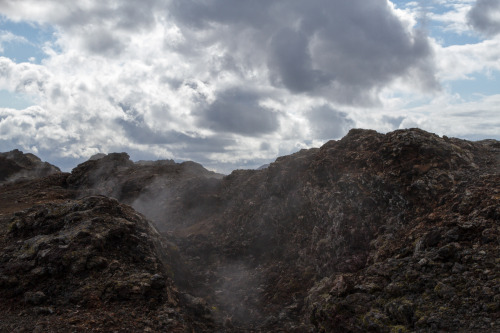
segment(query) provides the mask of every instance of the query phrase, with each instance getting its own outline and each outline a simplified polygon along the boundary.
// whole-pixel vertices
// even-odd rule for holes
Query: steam
[[[158,176],[151,183],[144,188],[141,193],[131,204],[133,208],[154,222],[157,227],[162,230],[169,230],[174,229],[176,222],[165,218],[171,215],[169,207],[172,200],[176,200],[177,197],[171,187],[173,184],[170,178]]]
[[[260,311],[262,294],[264,289],[263,280],[259,268],[251,268],[244,262],[237,262],[222,266],[219,266],[215,272],[216,281],[213,286],[215,293],[215,303],[220,306],[220,313],[225,321],[230,320],[232,324],[236,326],[240,324],[248,327],[248,325],[256,325],[262,321],[263,315]]]
[[[69,184],[79,191],[79,197],[83,197],[89,195],[102,195],[114,198],[118,200],[122,200],[122,191],[123,183],[119,176],[120,172],[122,172],[133,166],[133,162],[129,160],[129,155],[125,153],[113,153],[108,155],[98,154],[94,155],[86,162],[79,165],[73,170],[71,175],[68,179]]]
[[[16,182],[20,180],[25,180],[38,178],[46,176],[51,174],[57,172],[57,171],[45,165],[37,165],[35,168],[27,170],[22,170],[16,173],[9,176],[4,182],[7,183],[12,183]]]
[[[191,162],[178,164],[173,161],[146,161],[132,162],[126,154],[97,155],[74,169],[70,181],[76,188],[81,187],[80,195],[97,194],[111,196],[129,205],[152,221],[158,230],[163,231],[166,239],[179,247],[182,267],[191,271],[183,278],[191,281],[178,283],[196,298],[203,298],[208,304],[215,319],[228,328],[259,327],[269,315],[262,312],[264,290],[269,290],[266,269],[257,263],[273,257],[280,242],[276,239],[277,227],[273,220],[279,219],[279,214],[285,214],[281,209],[270,217],[263,211],[271,211],[276,202],[268,199],[260,192],[270,190],[277,196],[285,195],[284,191],[294,191],[295,182],[277,177],[268,188],[252,188],[242,192],[235,184],[254,176],[258,177],[257,182],[261,183],[267,173],[274,173],[270,169],[259,171],[240,171],[222,180],[222,175],[207,171],[201,165]],[[247,206],[259,205],[262,209],[255,214],[258,231],[247,233],[251,217],[247,216],[240,221],[222,221],[225,211],[229,214],[240,214],[240,208]],[[288,203],[291,210],[287,216],[292,215],[301,204],[293,200]],[[233,233],[234,223],[241,223],[240,231]],[[230,234],[216,228],[227,226]],[[221,239],[214,239],[212,233],[220,235]]]
[[[38,157],[30,153],[25,154],[17,149],[12,151],[4,153],[0,153],[0,183],[10,183],[25,179],[32,179],[47,176],[61,171],[59,168],[46,162],[42,162]]]

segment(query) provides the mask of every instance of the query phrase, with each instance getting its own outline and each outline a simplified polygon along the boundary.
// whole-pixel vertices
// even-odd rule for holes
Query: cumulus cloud
[[[319,70],[314,70],[311,56],[308,45],[308,38],[304,33],[285,28],[274,35],[269,42],[268,66],[270,71],[271,82],[275,85],[282,84],[292,92],[302,92],[313,91],[322,86],[330,84],[331,80]]]
[[[18,64],[5,57],[0,57],[0,89],[3,89],[14,92],[25,93],[36,95],[44,94],[47,90],[47,82],[49,82],[51,74],[45,67],[29,63],[22,63]]]
[[[308,93],[346,104],[370,104],[376,102],[379,90],[398,76],[412,75],[414,80],[422,80],[424,89],[435,89],[437,84],[432,72],[432,50],[425,35],[421,31],[409,30],[385,0],[367,2],[358,0],[348,2],[319,0],[306,2],[300,1],[256,1],[251,4],[228,4],[228,0],[216,0],[201,2],[176,0],[173,5],[176,21],[180,26],[210,32],[198,39],[198,43],[212,42],[211,33],[224,37],[227,42],[215,41],[222,52],[245,56],[251,54],[256,58],[264,59],[271,84],[276,87],[283,87],[294,93]]]
[[[472,8],[468,14],[468,18],[471,25],[477,30],[487,35],[496,35],[500,33],[500,2],[497,0],[477,0],[477,1]]]
[[[124,0],[119,2],[85,1],[78,1],[61,3],[59,0],[3,0],[0,4],[0,12],[17,21],[26,20],[43,23],[55,24],[65,29],[71,29],[86,26],[95,25],[100,26],[105,25],[114,30],[118,29],[129,30],[145,29],[150,28],[154,21],[154,12],[164,7],[163,1],[153,0],[143,0],[139,7],[137,2],[132,0]]]
[[[0,56],[0,89],[33,95],[37,107],[18,111],[0,108],[0,127],[18,126],[26,131],[2,132],[1,142],[17,147],[51,147],[61,156],[89,157],[98,152],[124,151],[135,152],[143,158],[144,151],[150,152],[151,157],[193,159],[210,164],[216,159],[228,165],[241,165],[251,160],[264,162],[278,155],[341,136],[350,127],[357,126],[361,116],[352,112],[356,107],[371,108],[380,104],[383,90],[402,81],[409,89],[426,92],[438,90],[435,52],[444,51],[435,47],[423,31],[416,29],[386,0],[310,0],[266,0],[244,1],[218,0],[73,1],[43,0],[0,0],[0,13],[10,20],[35,22],[55,28],[55,40],[43,45],[47,56],[42,64],[18,63]]]
[[[243,91],[239,89],[232,89],[225,91],[217,96],[216,100],[204,109],[199,112],[199,124],[216,132],[226,132],[253,136],[266,133],[271,133],[279,129],[279,125],[277,113],[264,107],[259,104],[259,95],[248,91]]]
[[[350,128],[354,127],[354,123],[345,112],[338,111],[326,105],[325,105],[309,110],[309,117],[308,117],[310,124],[312,136],[321,139],[325,140],[337,138],[344,136]]]
[[[446,47],[442,47],[438,45],[434,46],[437,57],[436,63],[437,75],[443,80],[468,79],[473,74],[484,72],[500,71],[500,39],[488,39],[476,44],[454,45]]]

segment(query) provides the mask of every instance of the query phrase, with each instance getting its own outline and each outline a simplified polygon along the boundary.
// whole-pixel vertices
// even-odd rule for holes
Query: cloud
[[[111,56],[115,56],[121,52],[124,47],[124,43],[110,33],[106,31],[97,31],[87,38],[85,47],[93,53],[101,54],[105,54]]]
[[[141,116],[138,116],[137,119],[131,120],[117,119],[116,122],[124,131],[123,136],[138,144],[147,145],[170,145],[174,152],[174,155],[178,158],[182,157],[182,150],[187,144],[191,153],[206,153],[223,152],[227,146],[234,144],[234,140],[226,139],[220,136],[204,137],[206,138],[197,137],[193,137],[174,130],[166,131],[154,131],[145,124]]]
[[[8,58],[4,57],[0,57],[0,89],[4,89],[10,91],[35,95],[45,94],[47,86],[46,84],[50,79],[51,74],[47,69],[42,66],[29,63],[25,63],[17,64]]]
[[[118,3],[114,2],[88,1],[69,2],[63,3],[57,0],[4,0],[0,2],[0,11],[8,17],[17,21],[26,20],[41,23],[46,23],[58,25],[64,29],[74,29],[92,25],[100,26],[105,25],[114,30],[133,30],[150,28],[154,20],[154,12],[164,7],[163,1],[153,0],[143,0],[139,6],[136,1],[130,0],[123,0]]]
[[[198,113],[199,120],[198,124],[215,132],[226,132],[254,136],[261,134],[271,133],[279,129],[279,125],[277,113],[259,105],[259,96],[254,93],[237,89],[233,89],[225,91],[216,97],[215,101],[206,107],[202,112]]]
[[[308,38],[304,33],[285,28],[274,35],[269,42],[268,66],[270,71],[270,77],[271,81],[275,86],[281,83],[292,92],[304,92],[313,91],[322,86],[328,85],[332,80],[319,70],[314,70],[311,56],[308,45]]]
[[[436,64],[437,74],[440,79],[446,81],[460,79],[468,79],[471,74],[483,72],[487,73],[493,71],[500,71],[500,39],[488,39],[479,43],[473,44],[457,45],[453,45],[446,47],[442,47],[436,44],[434,48],[437,56]]]
[[[30,43],[23,36],[19,36],[7,31],[0,30],[0,53],[2,53],[5,51],[4,48],[4,44],[9,43],[17,42],[18,43]]]
[[[349,129],[354,126],[354,122],[350,119],[346,113],[338,111],[326,105],[325,105],[309,110],[308,117],[312,136],[316,138],[326,140],[339,138],[345,135]]]
[[[427,38],[421,31],[409,30],[386,1],[332,1],[320,0],[305,2],[296,0],[288,1],[256,1],[251,4],[241,2],[228,4],[226,0],[215,0],[204,2],[184,1],[176,0],[173,7],[177,24],[183,28],[205,32],[197,39],[197,44],[215,43],[221,51],[231,54],[241,63],[245,61],[237,57],[250,55],[257,59],[262,59],[267,66],[260,69],[268,73],[271,84],[276,87],[284,87],[292,93],[308,93],[346,104],[372,104],[377,102],[377,92],[397,77],[408,76],[423,83],[418,87],[431,90],[437,88],[437,82],[433,76],[432,60],[433,54]],[[215,35],[221,37],[213,41]]]
[[[450,32],[461,35],[465,35],[471,32],[467,17],[469,12],[470,11],[475,0],[441,0],[439,1],[434,1],[433,6],[429,6],[429,2],[422,4],[422,3],[417,7],[420,11],[424,11],[425,19],[429,19],[435,23],[442,25],[444,32]],[[443,6],[438,10],[436,10],[436,5]],[[425,23],[429,25],[430,21]]]
[[[393,130],[398,129],[400,125],[404,120],[405,118],[401,116],[393,116],[383,115],[381,119],[382,119],[382,122],[387,123],[391,126],[391,130]]]
[[[433,99],[430,103],[409,108],[407,108],[403,114],[400,110],[387,110],[376,115],[366,115],[365,121],[360,121],[358,125],[365,127],[377,128],[382,131],[394,130],[396,125],[400,128],[405,128],[418,127],[437,134],[469,139],[478,139],[491,138],[499,140],[500,116],[498,111],[498,107],[500,100],[500,94],[488,96],[483,96],[472,101],[464,102],[458,95],[454,94],[445,93],[438,98]],[[391,126],[383,126],[388,122],[392,122]]]
[[[58,27],[60,31],[60,43],[62,47],[77,47],[79,51],[111,56],[115,56],[127,46],[124,42],[131,33],[146,32],[154,27],[156,23],[155,12],[162,10],[165,6],[163,1],[153,0],[143,0],[139,5],[136,1],[126,0],[118,2],[86,1],[61,2],[56,0],[6,0],[0,2],[0,12],[16,21],[29,21],[44,25],[49,24]]]
[[[474,28],[480,32],[490,36],[496,35],[500,33],[500,2],[497,0],[477,0],[477,1],[472,8],[468,14],[468,18],[470,23]]]
[[[267,163],[278,155],[320,144],[325,140],[341,136],[351,126],[370,123],[370,114],[381,108],[387,89],[402,86],[416,94],[439,91],[438,79],[466,76],[471,68],[484,69],[477,64],[483,53],[492,55],[485,63],[491,69],[497,59],[491,45],[485,42],[478,54],[478,48],[446,49],[437,46],[424,32],[414,28],[411,14],[399,12],[386,0],[363,1],[359,0],[273,0],[238,1],[224,0],[178,0],[112,1],[0,0],[0,13],[10,21],[37,22],[36,26],[51,26],[55,32],[53,39],[44,44],[45,58],[41,64],[19,63],[0,57],[0,89],[30,95],[37,105],[24,110],[0,109],[1,139],[8,150],[19,147],[37,147],[43,154],[51,146],[54,156],[84,158],[99,152],[126,151],[141,157],[191,159],[216,167],[217,163],[225,168]],[[400,115],[390,115],[380,128],[398,125]],[[459,72],[463,63],[469,67]]]
[[[205,29],[210,28],[213,24],[220,23],[226,25],[239,25],[245,27],[258,27],[271,21],[278,2],[272,2],[264,0],[247,1],[239,3],[229,0],[190,1],[173,0],[169,9],[175,19],[184,24],[200,29]]]
[[[40,107],[33,106],[24,110],[4,109],[0,109],[0,140],[7,142],[11,142],[23,149],[31,149],[33,147],[40,147],[45,149],[56,148],[59,141],[70,141],[76,138],[70,133],[61,127],[57,120],[51,119],[50,114]]]

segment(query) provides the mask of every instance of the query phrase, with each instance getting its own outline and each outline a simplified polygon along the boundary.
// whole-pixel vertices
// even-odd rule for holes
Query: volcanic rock
[[[162,230],[168,229],[167,225],[173,227],[177,224],[170,221],[179,221],[172,204],[172,198],[177,198],[179,193],[186,193],[190,187],[206,180],[210,183],[222,178],[223,175],[207,170],[197,163],[191,162],[176,163],[172,160],[150,161],[139,161],[135,163],[131,161],[127,153],[113,153],[106,155],[100,154],[77,166],[66,180],[70,188],[78,192],[80,197],[87,195],[103,195],[113,197],[132,206],[147,217],[156,221],[163,221],[156,225]],[[208,209],[206,205],[198,210]]]
[[[42,162],[38,157],[30,153],[25,154],[16,149],[5,153],[0,153],[0,183],[8,181],[14,181],[20,179],[31,179],[41,177],[60,172],[59,168],[46,162]]]
[[[198,282],[208,273],[212,282],[200,284],[204,297],[231,316],[234,327],[252,327],[272,331],[280,329],[301,331],[312,330],[329,332],[410,330],[455,330],[467,326],[484,330],[500,326],[498,310],[490,305],[499,297],[498,280],[500,271],[498,237],[500,214],[499,144],[492,141],[473,142],[437,136],[417,129],[396,131],[385,135],[365,130],[353,130],[342,140],[329,142],[319,149],[304,150],[292,155],[280,158],[264,170],[239,170],[207,188],[206,181],[200,182],[188,192],[189,202],[211,202],[211,209],[199,216],[190,212],[198,207],[181,199],[176,207],[183,229],[174,231],[173,236],[181,251],[193,259],[187,261],[199,274]],[[219,290],[230,290],[230,297]],[[165,221],[155,220],[160,227]],[[484,288],[492,292],[485,295]]]
[[[98,156],[76,167],[71,174],[59,174],[0,186],[0,273],[0,297],[5,318],[0,329],[8,330],[18,324],[32,330],[36,324],[23,316],[33,316],[45,330],[162,330],[296,332],[424,332],[435,331],[494,332],[500,330],[500,241],[500,142],[493,140],[473,142],[435,135],[418,129],[400,130],[385,134],[355,128],[339,141],[329,141],[320,148],[305,150],[278,159],[262,170],[237,170],[227,176],[215,174],[192,162],[176,163],[172,161],[132,162],[126,153]],[[154,226],[132,208],[149,217]]]
[[[2,250],[0,260],[0,295],[3,311],[9,322],[19,324],[13,317],[21,306],[25,313],[46,316],[45,329],[52,331],[69,331],[82,328],[105,331],[124,328],[128,331],[134,331],[148,327],[156,331],[184,331],[196,328],[197,319],[189,317],[179,299],[180,295],[170,276],[174,273],[170,263],[175,262],[176,251],[163,242],[160,235],[150,223],[130,207],[120,204],[116,200],[101,196],[91,196],[76,200],[70,200],[63,203],[46,203],[15,214],[8,221],[8,232],[1,237]],[[32,329],[35,323],[20,321],[25,329]],[[129,316],[127,312],[134,310],[137,316]],[[44,304],[44,309],[33,307]]]

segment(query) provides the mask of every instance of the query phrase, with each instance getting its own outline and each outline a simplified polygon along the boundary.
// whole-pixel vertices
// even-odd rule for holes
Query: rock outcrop
[[[178,193],[185,192],[185,188],[197,183],[206,179],[213,182],[223,177],[223,175],[207,170],[197,163],[193,162],[176,163],[172,160],[132,162],[127,153],[113,153],[107,155],[95,157],[77,166],[72,172],[67,181],[70,188],[74,189],[81,196],[98,194],[113,197],[132,206],[149,218],[155,221],[163,221],[156,225],[162,230],[166,230],[168,225],[172,228],[175,224],[168,222],[177,219],[171,214],[175,214],[171,198],[176,197]]]
[[[182,252],[192,258],[188,262],[212,282],[200,285],[206,298],[233,317],[233,323],[270,330],[362,331],[423,330],[490,329],[499,325],[498,317],[499,245],[498,241],[500,213],[499,143],[495,141],[475,142],[440,137],[417,129],[381,134],[372,131],[353,130],[342,140],[329,142],[319,149],[306,150],[279,159],[264,170],[240,170],[209,186],[205,180],[177,198],[178,225],[186,226],[172,235]],[[210,207],[204,215],[192,214],[193,202]]]
[[[30,153],[25,154],[17,149],[4,153],[0,153],[0,183],[10,181],[14,181],[20,179],[31,179],[41,177],[60,172],[59,168],[46,162],[42,162],[38,157]]]
[[[8,221],[7,233],[2,236],[3,249],[0,258],[0,295],[3,311],[3,329],[14,329],[19,327],[17,310],[22,309],[20,320],[26,329],[54,331],[92,330],[109,331],[125,329],[129,331],[143,330],[181,332],[194,329],[209,329],[207,325],[197,326],[198,321],[210,322],[209,317],[191,318],[187,312],[189,304],[183,300],[171,279],[173,271],[170,263],[175,263],[177,254],[174,247],[166,245],[152,224],[128,206],[120,204],[114,199],[101,196],[90,196],[77,200],[70,200],[63,203],[45,203],[17,213]],[[46,316],[43,322],[22,322],[23,316]]]
[[[30,329],[65,331],[85,328],[99,330],[150,330],[332,332],[360,332],[497,331],[500,327],[500,142],[493,140],[474,142],[438,136],[416,129],[381,134],[366,130],[352,130],[343,139],[277,159],[262,170],[238,170],[225,177],[208,171],[194,162],[177,164],[172,161],[132,162],[126,153],[97,156],[75,168],[71,174],[57,173],[47,177],[0,185],[0,309],[7,314],[0,329],[8,330],[18,324]],[[154,226],[132,208],[150,218]],[[37,319],[28,323],[27,316]]]

